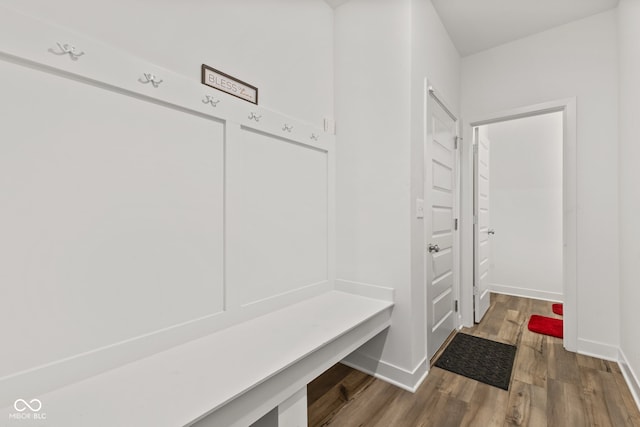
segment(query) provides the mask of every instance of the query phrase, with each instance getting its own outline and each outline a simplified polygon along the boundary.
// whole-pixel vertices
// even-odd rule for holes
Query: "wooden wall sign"
[[[258,104],[258,88],[217,70],[202,63],[202,84],[209,86],[237,97],[252,103]]]

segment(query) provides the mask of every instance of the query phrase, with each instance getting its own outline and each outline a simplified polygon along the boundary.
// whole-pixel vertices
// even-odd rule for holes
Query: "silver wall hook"
[[[256,120],[254,121],[259,122],[262,116],[257,114],[253,112],[251,112],[248,117],[251,120]]]
[[[293,127],[292,125],[289,125],[285,123],[282,129],[282,130],[290,133],[292,131]]]
[[[159,80],[154,74],[148,73],[143,73],[144,79],[139,77],[138,81],[144,84],[151,83],[154,88],[157,88],[163,81],[164,80]]]
[[[201,101],[205,104],[210,104],[214,107],[216,107],[220,100],[214,99],[214,97],[210,95],[206,95],[206,97]]]
[[[310,139],[312,139],[314,141],[318,141],[319,137],[314,133],[312,133],[310,137]]]
[[[56,43],[60,51],[56,51],[50,47],[49,52],[50,52],[56,55],[67,55],[67,53],[72,61],[77,61],[79,57],[84,55],[86,52],[76,52],[76,47],[69,44],[62,44],[56,41]]]

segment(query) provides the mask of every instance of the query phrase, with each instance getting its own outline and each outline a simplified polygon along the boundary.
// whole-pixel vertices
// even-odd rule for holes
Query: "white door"
[[[495,232],[490,228],[489,203],[489,177],[490,143],[485,133],[487,128],[475,128],[474,161],[474,322],[479,323],[490,306],[490,293],[488,287],[488,280],[490,252],[490,236]]]
[[[454,268],[454,251],[457,240],[454,214],[456,205],[457,187],[456,121],[429,95],[428,104],[427,131],[427,143],[425,149],[425,175],[426,209],[425,226],[427,246],[426,250],[427,352],[430,360],[455,328],[455,300],[454,283],[457,283],[457,275]]]

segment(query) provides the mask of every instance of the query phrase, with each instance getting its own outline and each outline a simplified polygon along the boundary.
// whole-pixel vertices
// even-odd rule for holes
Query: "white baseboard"
[[[352,281],[341,279],[335,279],[335,290],[355,294],[360,296],[394,302],[395,290],[392,288]]]
[[[577,343],[577,353],[584,355],[617,362],[619,359],[619,348],[613,345],[589,340],[578,338]]]
[[[356,350],[340,362],[345,365],[366,373],[391,384],[413,393],[415,392],[425,379],[429,370],[426,358],[420,362],[413,371],[409,371],[386,362],[378,360]]]
[[[498,284],[489,284],[489,289],[491,292],[521,297],[543,300],[555,302],[563,302],[563,297],[562,293],[558,293],[518,287]]]
[[[622,373],[634,399],[637,406],[640,410],[640,382],[637,376],[634,371],[630,365],[626,356],[622,349],[619,350],[618,358]]]

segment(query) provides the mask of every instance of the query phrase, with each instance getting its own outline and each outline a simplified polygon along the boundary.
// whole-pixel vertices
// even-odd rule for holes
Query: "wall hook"
[[[262,116],[257,114],[253,112],[251,112],[248,117],[251,120],[256,120],[254,121],[259,122]]]
[[[157,77],[153,74],[149,73],[143,73],[144,79],[139,77],[138,81],[144,84],[151,83],[154,88],[156,88],[164,81],[162,80],[157,79]]]
[[[56,42],[57,45],[60,51],[56,51],[50,47],[49,52],[50,52],[56,55],[69,55],[70,59],[74,61],[77,61],[79,57],[84,55],[86,52],[76,52],[76,47],[69,44],[63,44]]]
[[[319,137],[314,133],[312,133],[310,137],[310,139],[312,139],[314,141],[318,141]]]
[[[289,125],[285,123],[282,129],[282,130],[290,133],[292,131],[293,127],[292,125]]]
[[[218,100],[214,99],[214,97],[210,95],[206,95],[206,98],[201,101],[205,104],[211,104],[215,108],[220,101],[221,100]]]

